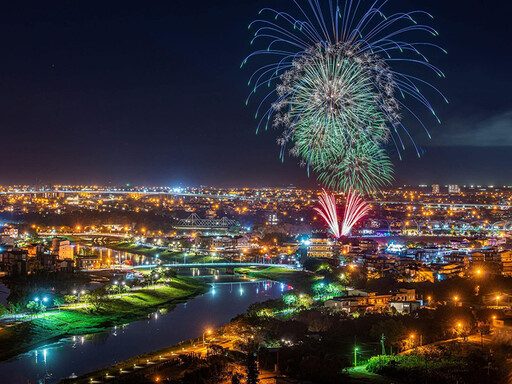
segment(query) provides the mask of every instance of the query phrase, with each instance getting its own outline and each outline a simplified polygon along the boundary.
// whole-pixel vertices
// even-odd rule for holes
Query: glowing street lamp
[[[211,329],[207,329],[203,334],[203,347],[205,344],[205,335],[211,335],[212,332]]]
[[[496,306],[499,306],[499,301],[500,297],[498,294],[496,297]]]

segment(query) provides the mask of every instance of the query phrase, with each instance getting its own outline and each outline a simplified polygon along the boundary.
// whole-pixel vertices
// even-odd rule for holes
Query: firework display
[[[350,190],[346,193],[346,202],[344,210],[343,219],[340,226],[337,210],[336,200],[334,195],[329,195],[324,189],[319,198],[320,207],[316,207],[315,209],[324,220],[329,228],[329,232],[337,241],[340,237],[349,235],[354,225],[369,212],[369,205],[356,193]]]
[[[320,181],[330,187],[343,190],[351,189],[369,194],[392,181],[392,165],[386,150],[394,147],[399,158],[408,140],[412,143],[419,156],[420,152],[403,122],[402,115],[408,114],[426,130],[426,126],[415,109],[418,103],[423,106],[439,121],[431,104],[422,89],[430,89],[444,97],[437,89],[414,73],[414,65],[421,65],[439,76],[444,76],[440,70],[430,63],[420,49],[431,47],[442,49],[431,42],[406,42],[405,38],[416,31],[436,36],[436,30],[420,21],[431,16],[421,11],[385,15],[383,10],[384,0],[366,2],[353,0],[321,2],[309,0],[302,5],[294,0],[297,16],[267,8],[259,12],[263,17],[248,25],[255,33],[251,44],[264,42],[264,46],[251,54],[243,61],[242,66],[253,57],[262,56],[268,59],[267,63],[256,70],[248,81],[252,89],[247,101],[257,92],[265,92],[257,109],[258,129],[271,125],[280,129],[282,133],[279,140],[282,160],[288,151],[299,158],[301,164],[317,172]]]
[[[324,190],[323,191],[319,198],[320,208],[314,208],[325,221],[329,228],[329,231],[335,239],[339,239],[342,235],[340,230],[338,217],[337,212],[337,208],[335,198],[334,196],[330,195]]]
[[[344,215],[342,224],[341,229],[341,236],[348,236],[350,233],[353,226],[362,218],[368,213],[370,209],[368,204],[357,194],[352,191],[347,192],[347,198],[345,206]]]

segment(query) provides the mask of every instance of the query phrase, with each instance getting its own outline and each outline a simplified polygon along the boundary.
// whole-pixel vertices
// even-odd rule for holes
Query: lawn
[[[100,310],[94,311],[89,307],[62,310],[52,312],[43,317],[10,326],[0,330],[0,360],[4,360],[43,344],[68,336],[100,332],[106,330],[114,325],[123,324],[136,320],[154,311],[161,306],[172,306],[187,299],[204,292],[207,287],[202,283],[194,279],[181,277],[172,279],[168,286],[161,286],[154,288],[143,289],[118,297],[110,298]]]
[[[257,278],[262,279],[266,279],[285,283],[297,287],[306,286],[308,289],[314,281],[319,278],[311,274],[303,271],[279,267],[277,266],[272,266],[264,268],[258,267],[236,268],[235,272]]]

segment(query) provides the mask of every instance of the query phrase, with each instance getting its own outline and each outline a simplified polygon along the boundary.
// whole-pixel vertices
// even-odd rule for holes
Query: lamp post
[[[205,336],[206,334],[210,335],[212,331],[210,330],[212,329],[207,329],[203,334],[203,347],[205,344]]]
[[[500,297],[498,294],[496,297],[496,305],[498,308],[499,305],[499,301]]]

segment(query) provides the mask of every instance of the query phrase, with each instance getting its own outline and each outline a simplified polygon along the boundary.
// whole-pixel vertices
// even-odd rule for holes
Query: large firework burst
[[[298,16],[266,8],[259,12],[272,18],[255,20],[248,28],[257,28],[252,42],[265,41],[264,49],[257,50],[247,57],[242,64],[252,57],[261,55],[269,58],[269,62],[255,71],[249,82],[253,89],[247,100],[261,88],[275,85],[265,96],[257,109],[256,118],[260,119],[258,128],[271,124],[282,129],[282,136],[278,139],[283,159],[287,148],[300,159],[301,163],[318,171],[321,182],[346,190],[350,188],[369,193],[392,181],[392,167],[384,148],[388,142],[393,142],[399,156],[404,148],[405,136],[415,145],[401,118],[403,113],[410,113],[426,131],[425,125],[414,111],[413,101],[419,102],[437,118],[434,109],[422,92],[422,88],[437,89],[416,75],[394,68],[395,64],[405,63],[422,65],[440,76],[444,76],[440,70],[430,64],[419,48],[430,46],[441,49],[433,43],[403,41],[410,32],[418,31],[438,35],[432,27],[417,22],[414,18],[429,15],[422,11],[384,15],[382,8],[386,0],[371,0],[369,9],[363,7],[364,1],[356,0],[325,1],[321,7],[319,0],[308,0],[306,8],[294,0]]]

